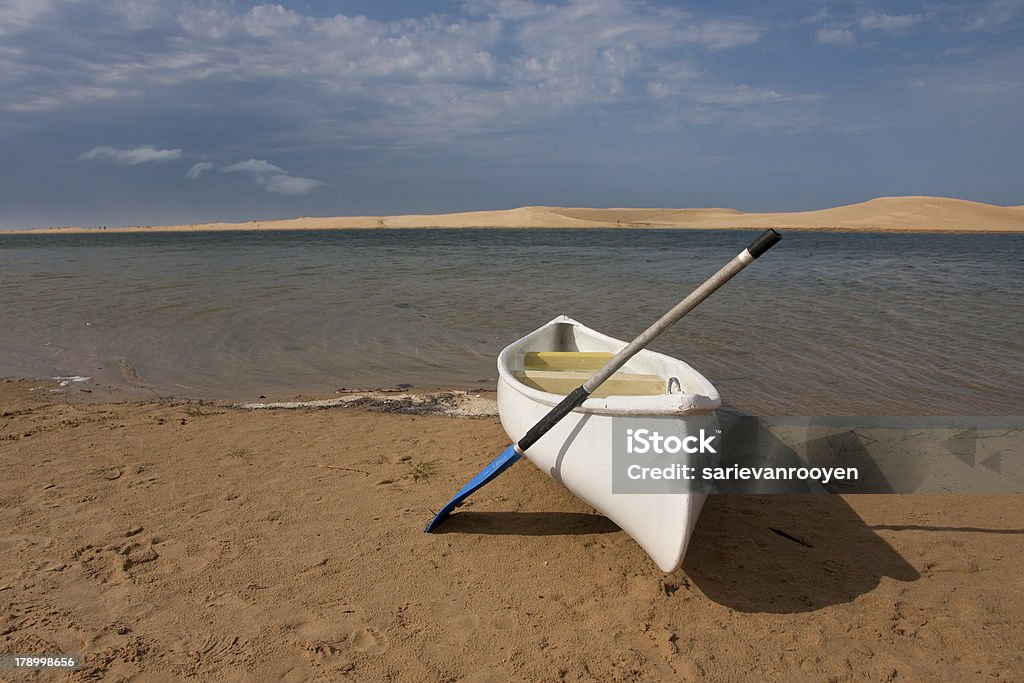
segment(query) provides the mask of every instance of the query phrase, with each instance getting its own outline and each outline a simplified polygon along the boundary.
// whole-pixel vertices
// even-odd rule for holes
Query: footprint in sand
[[[226,540],[215,539],[199,544],[188,544],[178,539],[158,539],[153,542],[154,547],[164,561],[159,570],[164,574],[170,576],[193,575],[206,573],[210,567],[223,565],[241,556],[241,547]]]
[[[367,627],[356,630],[349,635],[349,643],[352,649],[359,652],[370,655],[376,655],[381,653],[388,649],[389,641],[386,635],[374,627]]]
[[[297,643],[310,654],[317,657],[337,655],[350,648],[351,629],[362,622],[350,612],[347,613],[324,615],[305,614],[289,625],[294,633]]]
[[[479,614],[464,614],[456,617],[452,620],[451,625],[453,632],[467,635],[475,632],[479,630],[485,620]]]

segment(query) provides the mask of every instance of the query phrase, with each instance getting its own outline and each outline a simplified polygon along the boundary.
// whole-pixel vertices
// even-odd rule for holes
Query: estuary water
[[[632,338],[748,244],[757,231],[488,229],[28,235],[0,235],[0,375],[23,377],[83,376],[103,383],[135,385],[162,395],[238,399],[299,394],[329,396],[340,388],[494,388],[495,358],[502,347],[562,312],[615,337]],[[726,404],[760,414],[1021,415],[1024,407],[1024,235],[972,235],[788,232],[781,243],[660,338],[652,348],[686,360],[718,386]]]

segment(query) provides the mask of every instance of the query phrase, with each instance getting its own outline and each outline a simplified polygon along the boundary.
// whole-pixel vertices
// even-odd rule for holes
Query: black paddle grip
[[[581,386],[574,390],[552,409],[532,428],[517,442],[517,447],[520,453],[524,452],[535,443],[564,417],[588,398],[589,393]]]
[[[774,245],[781,239],[781,235],[773,229],[769,228],[750,244],[746,249],[754,259],[756,259]]]

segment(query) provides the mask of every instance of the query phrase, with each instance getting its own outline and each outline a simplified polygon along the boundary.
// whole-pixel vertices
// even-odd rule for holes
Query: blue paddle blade
[[[483,470],[458,491],[456,495],[441,509],[426,527],[425,532],[429,533],[444,521],[456,507],[462,503],[468,496],[498,476],[518,460],[522,455],[516,451],[514,446],[510,446],[503,452]]]

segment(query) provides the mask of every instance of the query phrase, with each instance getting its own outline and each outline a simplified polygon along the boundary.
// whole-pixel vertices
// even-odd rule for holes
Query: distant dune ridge
[[[1000,206],[966,200],[925,196],[880,197],[856,204],[811,211],[783,213],[749,213],[727,208],[588,208],[529,206],[505,210],[387,216],[305,217],[281,220],[140,227],[111,228],[106,231],[197,231],[410,228],[656,228],[679,229],[736,229],[769,227],[804,230],[987,232],[1024,232],[1024,206]],[[61,227],[17,232],[48,233],[69,233],[92,232],[95,228]]]

